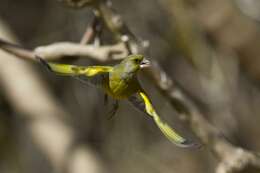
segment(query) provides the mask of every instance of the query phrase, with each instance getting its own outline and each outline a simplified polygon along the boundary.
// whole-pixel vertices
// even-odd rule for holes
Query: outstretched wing
[[[108,76],[108,73],[112,71],[113,69],[113,67],[109,66],[80,66],[63,64],[51,63],[46,61],[39,57],[36,58],[46,67],[46,68],[52,72],[53,72],[58,75],[66,76],[70,76],[74,77],[79,80],[85,83],[85,82],[96,85],[100,84],[104,77]]]
[[[183,147],[193,147],[197,146],[197,144],[192,142],[192,141],[186,139],[180,135],[166,123],[162,120],[153,107],[151,102],[147,95],[142,91],[140,91],[140,92],[130,97],[129,98],[128,100],[138,109],[143,112],[151,116],[154,120],[156,124],[162,132],[170,141],[178,146]]]
[[[41,58],[37,57],[41,63],[45,66],[51,71],[60,75],[71,76],[75,76],[84,75],[88,77],[91,77],[101,73],[107,73],[111,71],[112,71],[113,67],[107,66],[82,66],[70,65],[64,64],[50,63],[46,61]]]

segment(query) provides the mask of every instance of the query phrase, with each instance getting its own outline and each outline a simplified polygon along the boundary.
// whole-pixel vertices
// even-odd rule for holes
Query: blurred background
[[[114,119],[108,120],[108,113],[112,106],[112,99],[106,107],[103,102],[103,93],[95,88],[83,84],[71,78],[59,77],[47,72],[38,64],[23,60],[1,51],[0,56],[0,173],[59,173],[63,172],[74,173],[142,173],[146,172],[155,173],[211,173],[216,172],[218,160],[206,144],[200,149],[185,149],[176,147],[164,137],[150,118],[134,109],[126,102],[122,101]],[[127,26],[137,38],[149,41],[150,45],[147,52],[147,56],[158,63],[169,76],[174,81],[183,89],[196,104],[206,120],[220,131],[226,140],[245,149],[257,152],[260,148],[260,106],[259,80],[260,76],[260,0],[173,0],[112,0],[113,8],[120,14]],[[90,7],[82,8],[73,8],[54,0],[0,0],[0,38],[16,41],[25,47],[30,48],[62,41],[80,42],[82,36],[94,16]],[[140,78],[144,87],[150,95],[158,112],[174,127],[181,133],[195,141],[201,141],[187,123],[182,122],[176,110],[158,90],[152,81],[141,74]],[[85,65],[92,65],[100,63],[87,58],[74,58],[58,61],[69,63]],[[103,44],[109,44],[114,42],[111,32],[105,27],[102,37]],[[115,64],[116,61],[102,64]]]

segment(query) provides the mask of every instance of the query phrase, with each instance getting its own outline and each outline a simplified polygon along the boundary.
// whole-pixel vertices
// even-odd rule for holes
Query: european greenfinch
[[[196,145],[195,143],[190,140],[186,139],[180,135],[172,128],[166,123],[162,120],[155,110],[153,106],[151,101],[138,80],[137,75],[142,68],[150,65],[149,61],[145,59],[143,55],[130,55],[127,57],[118,64],[114,66],[81,66],[61,64],[47,62],[44,60],[38,57],[41,63],[47,67],[51,71],[59,75],[72,76],[92,84],[104,90],[106,94],[117,100],[127,99],[131,104],[139,110],[151,116],[158,127],[162,132],[170,141],[178,146],[183,147],[192,147]]]

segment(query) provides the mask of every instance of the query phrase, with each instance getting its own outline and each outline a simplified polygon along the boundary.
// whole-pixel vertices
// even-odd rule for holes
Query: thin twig
[[[86,45],[84,44],[89,44],[92,39],[95,38],[98,32],[98,30],[100,23],[99,17],[96,15],[95,14],[93,21],[88,25],[90,26],[87,26],[86,30],[80,42],[80,44]]]

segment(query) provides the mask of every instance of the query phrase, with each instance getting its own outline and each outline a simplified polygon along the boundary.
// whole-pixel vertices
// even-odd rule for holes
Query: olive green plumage
[[[138,71],[144,67],[149,65],[148,61],[141,55],[130,55],[127,57],[118,64],[114,66],[80,66],[61,64],[51,63],[47,62],[40,58],[38,58],[42,64],[44,64],[48,69],[57,74],[76,77],[78,79],[82,81],[86,81],[102,89],[109,95],[113,98],[117,100],[126,99],[139,110],[147,114],[153,118],[156,124],[162,132],[170,141],[179,146],[184,147],[194,147],[196,144],[186,139],[181,136],[173,129],[169,125],[162,121],[160,117],[156,112],[152,105],[151,101],[144,90],[141,86],[137,78]]]
[[[141,87],[137,79],[136,73],[140,70],[140,65],[139,65],[142,61],[143,60],[143,56],[139,55],[133,55],[131,56],[130,56],[124,60],[119,64],[113,67],[113,71],[109,73],[109,86],[106,90],[110,96],[111,95],[114,98],[118,99],[122,99],[127,98],[136,93],[141,89]]]

